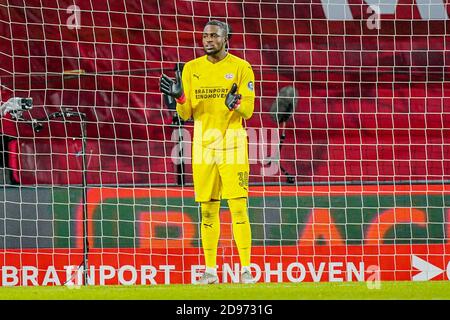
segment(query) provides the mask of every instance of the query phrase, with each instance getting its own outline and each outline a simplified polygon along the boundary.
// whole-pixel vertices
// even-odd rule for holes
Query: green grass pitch
[[[380,282],[378,288],[369,288],[368,284],[364,282],[316,283],[260,283],[248,285],[236,284],[221,284],[204,286],[186,285],[122,286],[54,287],[0,287],[0,300],[146,300],[279,300],[406,300],[412,299],[419,300],[450,300],[450,282],[446,281],[413,282],[405,281],[398,282]]]

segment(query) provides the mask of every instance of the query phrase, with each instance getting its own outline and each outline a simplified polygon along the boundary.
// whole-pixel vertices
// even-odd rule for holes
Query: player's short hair
[[[217,26],[223,30],[224,34],[224,35],[228,40],[228,42],[231,38],[231,30],[232,32],[230,25],[224,22],[217,20],[213,19],[215,20],[211,20],[206,23],[205,27],[209,25],[213,25]]]

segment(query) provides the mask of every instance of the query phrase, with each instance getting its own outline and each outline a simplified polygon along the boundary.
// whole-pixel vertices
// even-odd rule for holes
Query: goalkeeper
[[[176,82],[163,74],[160,81],[160,89],[164,94],[174,97],[177,102],[176,110],[184,121],[192,117],[194,121],[193,156],[192,161],[195,200],[201,204],[201,238],[205,258],[206,270],[197,283],[202,284],[218,283],[216,264],[217,249],[220,233],[220,222],[219,215],[221,199],[227,199],[232,218],[233,234],[241,262],[240,283],[255,283],[250,271],[251,243],[251,231],[247,209],[249,171],[247,135],[242,123],[242,119],[248,120],[253,115],[255,94],[253,70],[249,63],[228,52],[228,46],[230,38],[230,29],[227,24],[216,20],[211,20],[204,26],[202,42],[205,55],[186,63],[182,72],[176,71]]]

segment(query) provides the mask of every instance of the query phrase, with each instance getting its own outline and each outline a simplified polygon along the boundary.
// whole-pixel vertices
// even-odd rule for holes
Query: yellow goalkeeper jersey
[[[208,60],[206,55],[190,61],[185,64],[182,74],[182,80],[186,101],[182,104],[177,104],[176,110],[182,119],[187,120],[192,117],[194,121],[194,136],[193,143],[208,148],[228,149],[228,141],[235,140],[236,134],[240,136],[246,135],[242,125],[242,119],[248,119],[252,116],[254,109],[255,92],[254,75],[252,68],[248,62],[232,54],[228,53],[226,57],[217,63],[213,63]],[[237,93],[242,95],[240,106],[237,111],[229,111],[225,104],[225,99],[234,82],[238,87]]]

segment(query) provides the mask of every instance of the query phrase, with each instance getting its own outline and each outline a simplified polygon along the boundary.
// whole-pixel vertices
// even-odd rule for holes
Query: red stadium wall
[[[399,1],[394,15],[381,15],[381,29],[370,30],[363,23],[369,16],[365,2],[349,1],[353,20],[343,21],[327,20],[321,2],[286,4],[256,3],[217,3],[178,1],[141,2],[131,1],[75,1],[81,10],[81,29],[68,30],[64,23],[71,15],[66,10],[74,1],[47,1],[43,9],[39,1],[27,1],[26,11],[22,1],[9,0],[6,5],[0,5],[1,35],[0,72],[1,84],[14,89],[14,93],[33,96],[35,104],[32,114],[36,119],[65,106],[85,112],[90,120],[87,127],[89,164],[88,183],[93,184],[144,184],[175,183],[174,165],[169,156],[173,147],[170,111],[163,107],[157,83],[162,69],[172,69],[175,62],[189,60],[202,54],[198,36],[209,16],[224,18],[226,14],[234,32],[231,43],[232,52],[248,60],[254,67],[258,94],[254,116],[247,123],[248,128],[276,127],[268,112],[279,90],[286,85],[294,85],[300,95],[294,116],[287,122],[286,139],[282,154],[283,166],[301,181],[361,181],[442,180],[450,177],[448,111],[449,99],[447,33],[449,20],[424,20],[413,1]],[[37,135],[28,126],[3,118],[1,131],[16,138],[10,144],[10,162],[15,168],[14,180],[23,184],[77,184],[81,182],[81,162],[77,155],[81,148],[79,123],[51,122]],[[261,176],[259,161],[251,166],[252,182],[280,181],[280,176]],[[61,75],[66,70],[85,70],[84,75]],[[2,91],[2,101],[13,93]]]

